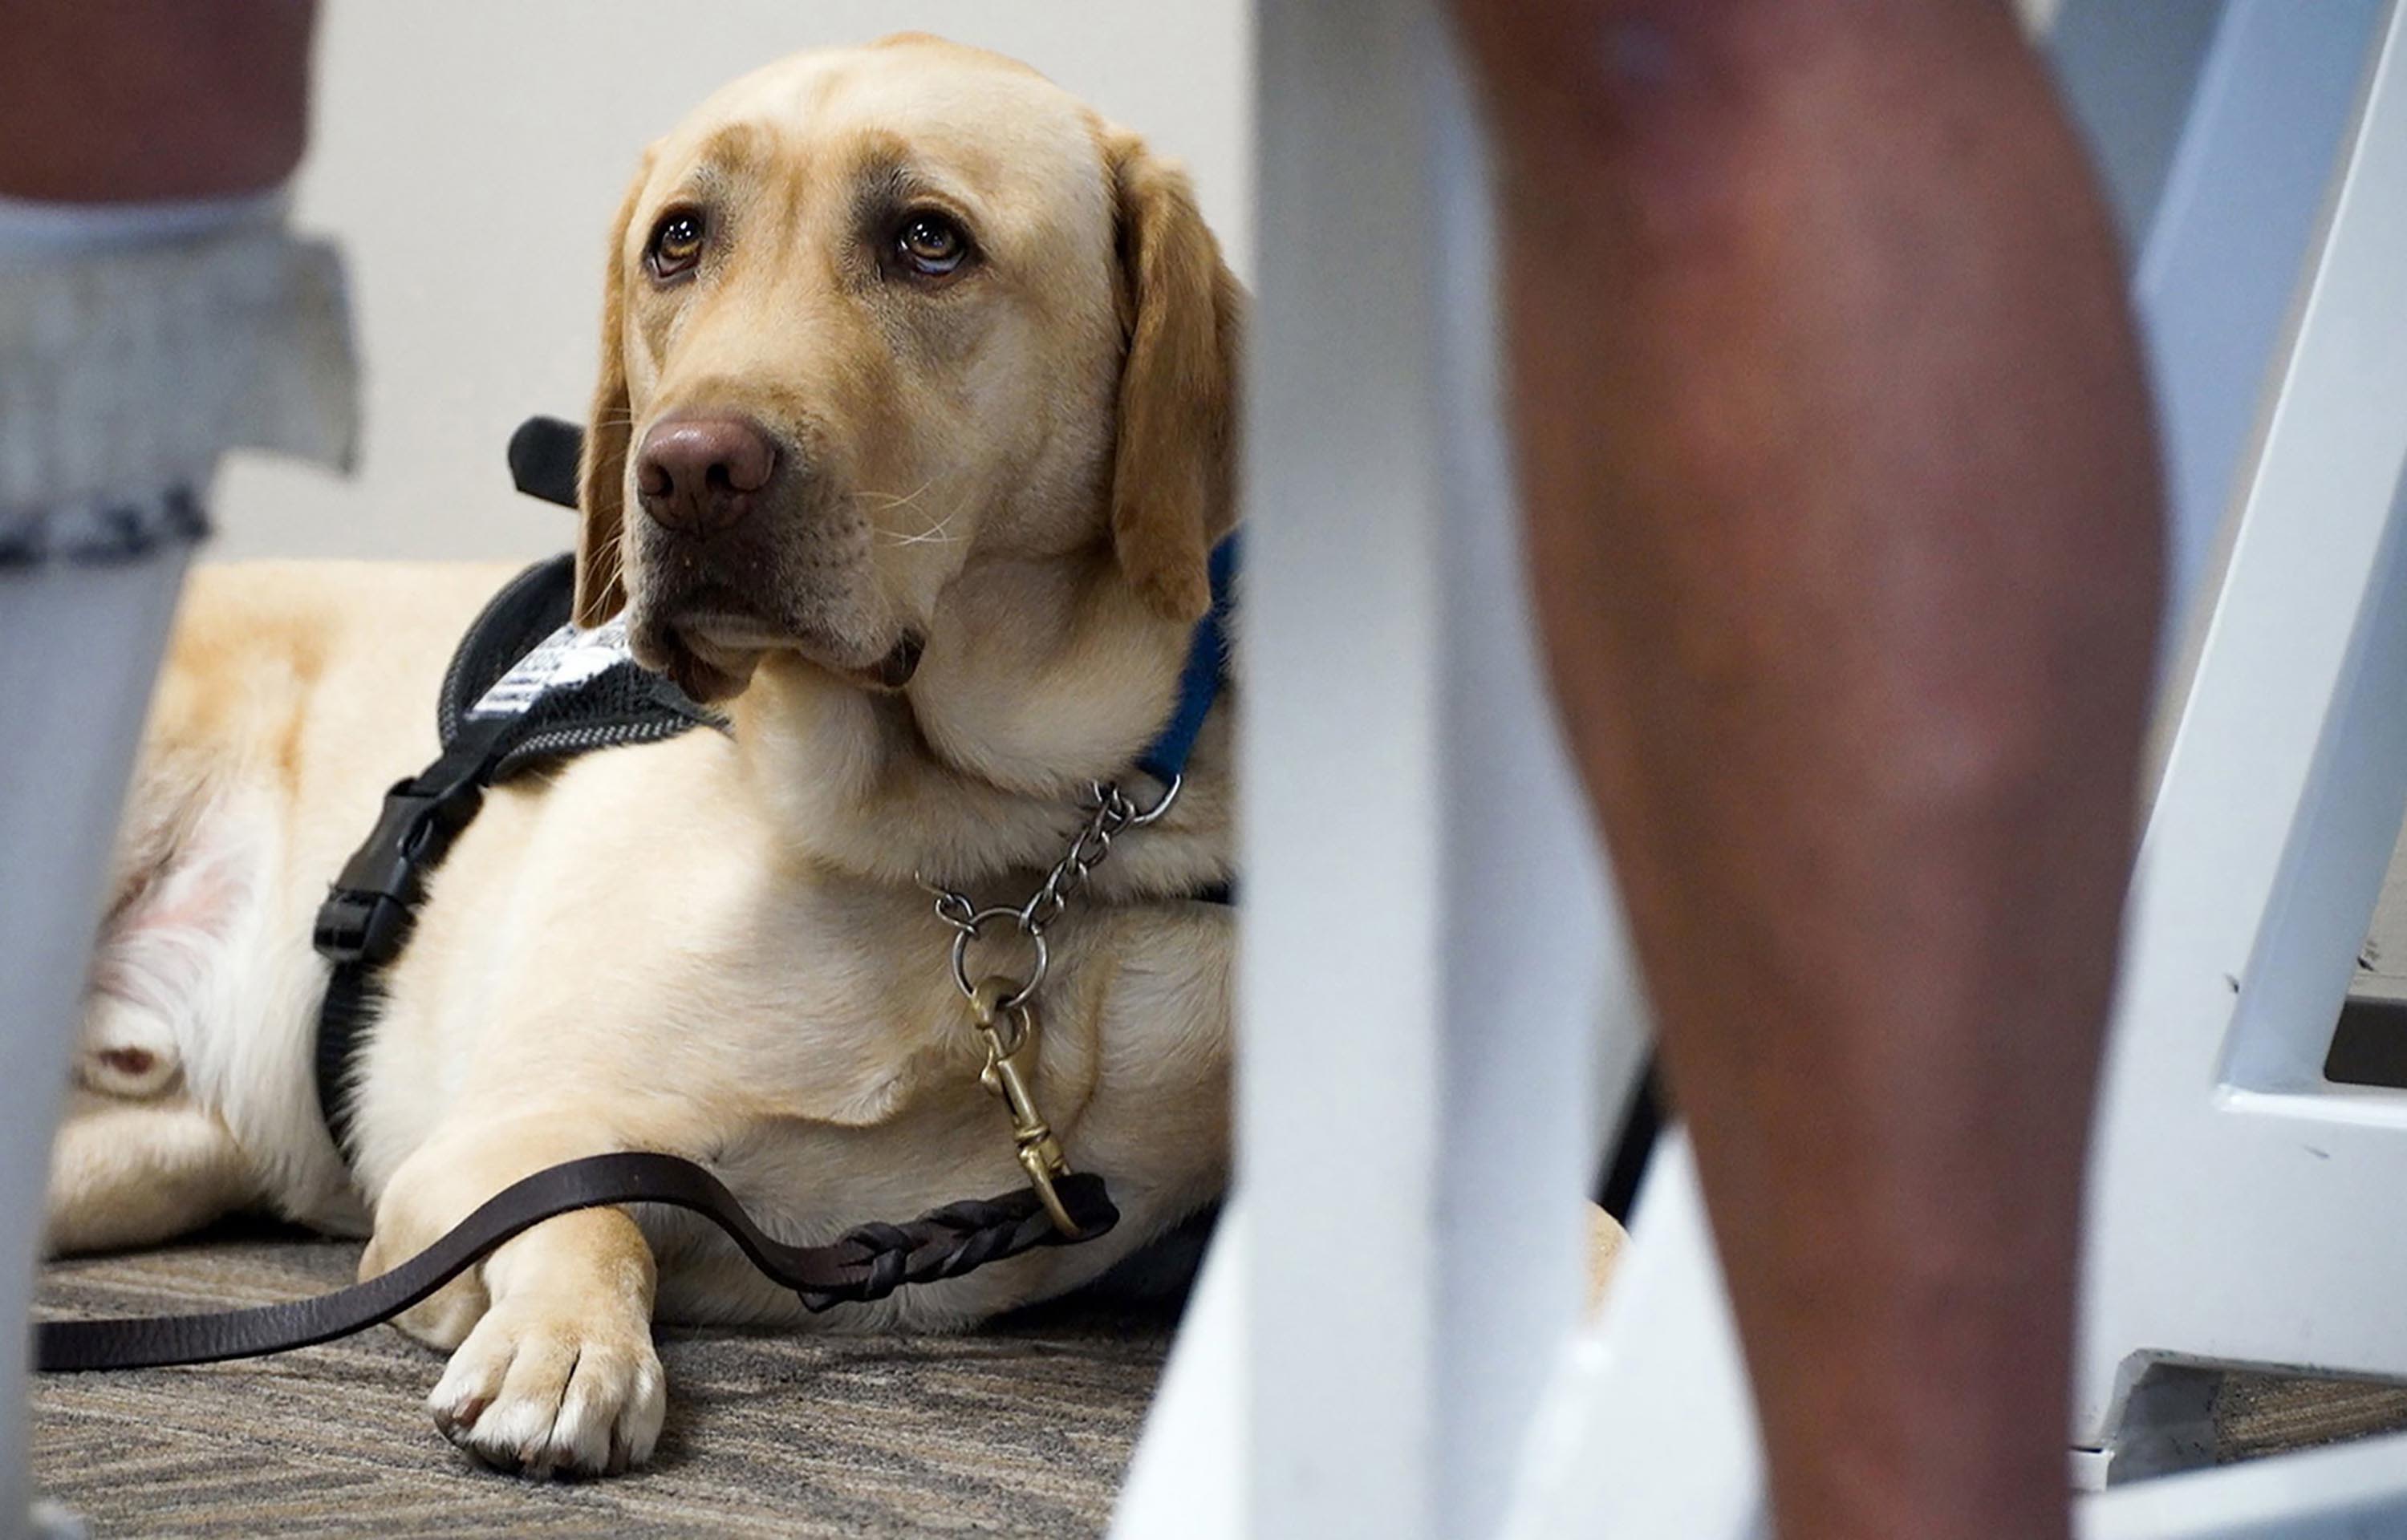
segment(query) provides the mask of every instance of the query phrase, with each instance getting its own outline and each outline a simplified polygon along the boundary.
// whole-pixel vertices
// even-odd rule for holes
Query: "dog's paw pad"
[[[435,1425],[447,1438],[489,1465],[534,1479],[614,1474],[646,1462],[655,1447],[665,1409],[664,1375],[648,1334],[638,1331],[600,1331],[577,1321],[521,1317],[499,1308],[485,1317],[457,1350],[427,1402]]]

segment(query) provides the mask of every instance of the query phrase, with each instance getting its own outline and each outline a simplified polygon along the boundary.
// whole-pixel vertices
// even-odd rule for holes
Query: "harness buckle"
[[[1036,1025],[1033,1010],[1024,1003],[1004,1004],[1029,992],[1007,978],[990,975],[976,987],[971,999],[973,1017],[988,1050],[980,1084],[1004,1103],[1010,1118],[1017,1159],[1059,1233],[1070,1240],[1084,1238],[1083,1228],[1072,1218],[1055,1185],[1058,1179],[1071,1175],[1061,1145],[1037,1106],[1030,1084],[1034,1069]]]
[[[389,790],[373,831],[345,865],[319,910],[313,928],[313,948],[335,966],[379,966],[396,956],[406,940],[416,906],[422,896],[423,869],[440,861],[456,835],[472,820],[481,801],[482,788],[474,775],[437,775],[430,774],[396,782]]]

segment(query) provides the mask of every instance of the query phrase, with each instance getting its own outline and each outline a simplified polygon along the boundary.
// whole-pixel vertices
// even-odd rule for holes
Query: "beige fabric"
[[[1623,1226],[1602,1208],[1592,1204],[1588,1207],[1588,1232],[1587,1302],[1591,1312],[1602,1307],[1629,1242]]]

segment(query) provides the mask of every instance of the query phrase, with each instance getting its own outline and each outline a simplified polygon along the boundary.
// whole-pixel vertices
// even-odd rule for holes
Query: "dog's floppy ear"
[[[573,615],[579,626],[596,626],[625,606],[620,544],[623,534],[625,471],[632,432],[632,410],[623,359],[624,276],[622,255],[627,231],[649,168],[649,155],[626,191],[613,223],[604,286],[600,368],[584,437],[578,472],[577,498],[580,514]]]
[[[1211,546],[1233,526],[1239,353],[1245,296],[1197,207],[1185,171],[1149,152],[1135,136],[1114,131],[1104,137],[1104,153],[1116,197],[1125,352],[1119,389],[1111,515],[1114,545],[1123,572],[1147,602],[1166,618],[1195,621],[1210,607],[1208,563]]]

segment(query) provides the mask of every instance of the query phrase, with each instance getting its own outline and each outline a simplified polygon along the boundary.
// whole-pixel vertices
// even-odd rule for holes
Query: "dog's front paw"
[[[648,1331],[639,1325],[601,1323],[566,1314],[511,1307],[506,1302],[487,1313],[454,1353],[428,1402],[436,1426],[449,1439],[490,1465],[534,1479],[620,1473],[648,1461],[662,1423],[665,1403],[663,1370]]]

